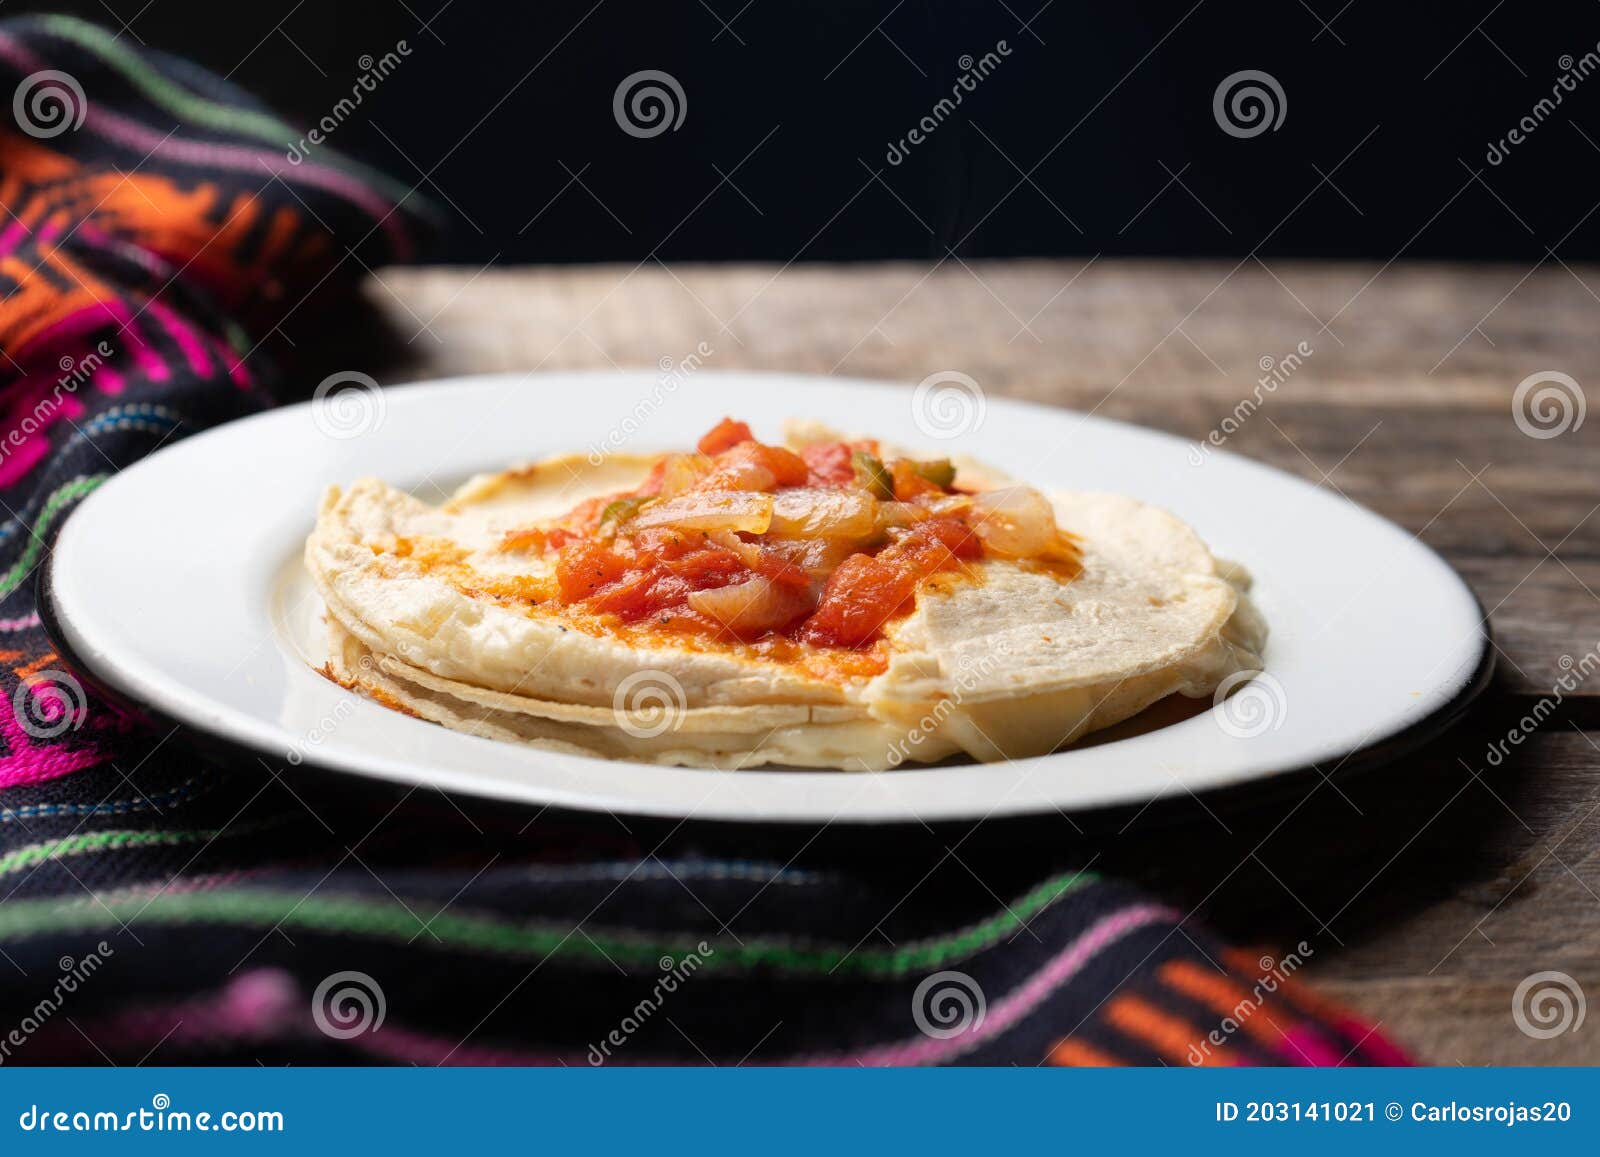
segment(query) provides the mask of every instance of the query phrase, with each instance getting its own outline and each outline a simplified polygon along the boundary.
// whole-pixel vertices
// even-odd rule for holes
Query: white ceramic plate
[[[112,479],[77,508],[60,533],[47,578],[50,619],[65,648],[107,685],[197,729],[281,758],[293,750],[318,769],[541,805],[708,819],[812,822],[953,819],[1135,805],[1166,795],[1239,785],[1318,765],[1325,772],[1355,752],[1370,763],[1442,724],[1486,675],[1488,643],[1476,598],[1442,559],[1407,533],[1328,490],[1215,449],[1204,455],[1175,437],[1076,413],[990,399],[980,414],[968,396],[846,380],[699,371],[678,387],[647,373],[476,377],[330,398],[241,420],[164,449]],[[372,473],[435,500],[470,474],[553,453],[589,449],[616,432],[635,450],[685,446],[726,413],[773,437],[786,416],[816,417],[938,455],[968,452],[1043,488],[1113,490],[1168,508],[1195,527],[1219,556],[1243,561],[1256,576],[1255,598],[1271,627],[1266,676],[1217,710],[1133,737],[1006,764],[908,768],[880,774],[681,770],[552,754],[452,732],[353,696],[313,673],[320,608],[298,560],[323,488]]]

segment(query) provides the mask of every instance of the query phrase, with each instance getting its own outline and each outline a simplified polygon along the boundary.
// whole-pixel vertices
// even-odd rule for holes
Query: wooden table
[[[1338,490],[1414,532],[1454,562],[1489,609],[1500,653],[1496,682],[1464,726],[1401,764],[1371,775],[1311,784],[1286,803],[1149,830],[1139,823],[1095,842],[1098,869],[1130,876],[1183,904],[1236,940],[1282,948],[1304,939],[1311,950],[1306,974],[1435,1064],[1600,1063],[1600,1007],[1575,1032],[1535,1040],[1512,1021],[1513,990],[1530,973],[1563,971],[1600,1001],[1600,741],[1600,670],[1494,767],[1487,753],[1600,639],[1600,416],[1555,438],[1530,438],[1512,418],[1513,390],[1531,373],[1562,370],[1594,394],[1600,385],[1600,269],[1538,268],[1276,263],[1239,263],[1067,261],[922,265],[383,270],[367,293],[406,344],[408,362],[385,373],[387,380],[465,372],[652,366],[709,344],[707,367],[795,371],[914,381],[938,369],[961,369],[990,392],[1123,418],[1199,440],[1253,390],[1265,357],[1280,361],[1305,341],[1313,352],[1229,441],[1227,447]],[[1351,559],[1352,582],[1365,581],[1362,559]]]

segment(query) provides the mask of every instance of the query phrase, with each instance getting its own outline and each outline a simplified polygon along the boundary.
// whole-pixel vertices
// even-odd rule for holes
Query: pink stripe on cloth
[[[91,103],[85,118],[85,127],[107,139],[147,154],[157,154],[183,163],[261,173],[313,186],[340,196],[369,213],[390,238],[396,262],[409,260],[412,250],[409,236],[395,215],[395,208],[356,179],[336,169],[311,162],[294,165],[279,153],[245,147],[164,137],[142,125]]]
[[[165,361],[148,343],[141,332],[134,324],[134,316],[125,300],[98,301],[51,325],[34,337],[23,349],[23,356],[32,356],[38,351],[97,330],[108,324],[117,325],[121,331],[120,343],[131,354],[139,372],[155,382],[166,381],[170,376],[170,370]],[[114,335],[108,339],[115,353],[120,340]]]
[[[167,307],[151,299],[147,306],[148,311],[160,322],[174,339],[187,361],[191,371],[201,377],[208,377],[212,370],[212,362],[202,339],[189,324]]]
[[[143,1005],[85,1023],[82,1035],[68,1025],[48,1022],[31,1038],[23,1058],[30,1062],[83,1059],[92,1052],[86,1040],[114,1042],[126,1053],[142,1055],[166,1043],[191,1054],[229,1047],[240,1042],[262,1043],[306,1039],[325,1039],[314,1019],[311,1003],[288,972],[271,967],[246,971],[219,990],[189,998]],[[430,1065],[519,1066],[587,1063],[575,1057],[470,1046],[457,1047],[444,1040],[395,1026],[386,1019],[381,1026],[341,1041],[379,1059]]]
[[[139,371],[152,382],[165,382],[171,375],[170,368],[164,359],[150,344],[141,331],[130,317],[123,331],[127,344]]]
[[[9,699],[0,698],[0,776],[0,789],[42,783],[105,762],[111,755],[101,739],[120,736],[142,725],[138,717],[107,705],[88,714],[81,730],[75,729],[57,739],[37,741],[17,716],[18,711],[33,712],[32,719],[59,720],[58,711],[75,709],[72,697],[42,678],[35,684],[20,684],[33,699],[26,699],[20,690]]]
[[[37,234],[37,239],[40,247],[53,244],[65,231],[65,225],[58,214],[53,214],[41,224]]]
[[[98,389],[109,395],[117,395],[123,391],[125,384],[122,375],[109,366],[103,366],[95,372],[95,383]]]
[[[1145,903],[1132,905],[1102,917],[1050,960],[1039,971],[987,1010],[985,1017],[971,1030],[946,1039],[931,1038],[912,1040],[853,1053],[797,1058],[789,1063],[816,1065],[906,1066],[944,1063],[1005,1032],[1038,1006],[1049,994],[1067,982],[1108,947],[1136,930],[1168,921],[1182,920],[1181,914],[1168,906]]]
[[[254,383],[254,378],[242,359],[237,361],[233,359],[234,351],[219,339],[216,343],[219,359],[227,366],[230,377],[239,388],[248,390]]]
[[[29,228],[24,224],[20,218],[14,218],[12,222],[0,236],[0,256],[5,256],[13,252],[16,248],[30,232]]]
[[[8,34],[0,32],[0,57],[22,70],[29,72],[37,72],[45,67],[45,62],[36,56],[24,45]]]
[[[1280,1054],[1293,1065],[1308,1067],[1341,1067],[1346,1055],[1325,1036],[1310,1026],[1298,1026],[1285,1032]]]
[[[1377,1065],[1391,1067],[1410,1067],[1416,1064],[1412,1057],[1375,1027],[1350,1015],[1332,1017],[1334,1027],[1351,1039],[1359,1041],[1358,1051],[1364,1053]]]
[[[193,1053],[243,1042],[261,1043],[299,1039],[325,1039],[315,1023],[310,1000],[289,973],[275,968],[258,968],[241,974],[223,988],[199,996],[141,1006],[83,1024],[84,1034],[49,1023],[30,1040],[26,1060],[74,1060],[92,1053],[84,1038],[116,1042],[125,1052],[143,1054],[165,1041]],[[587,1054],[531,1051],[465,1044],[403,1027],[386,1018],[381,1026],[338,1041],[378,1059],[428,1066],[589,1066]],[[699,1065],[699,1060],[652,1058],[639,1063],[612,1059],[609,1063]]]
[[[992,1007],[976,1029],[948,1039],[916,1040],[845,1054],[779,1058],[763,1063],[775,1065],[842,1066],[901,1066],[934,1064],[948,1061],[1003,1033],[1040,1005],[1047,996],[1082,970],[1089,962],[1120,939],[1141,928],[1181,919],[1181,914],[1166,905],[1139,904],[1108,914],[1090,927],[1035,974]],[[450,1042],[387,1024],[381,1032],[366,1034],[351,1041],[364,1051],[411,1063],[431,1065],[536,1065],[593,1063],[588,1055],[535,1053]],[[658,1056],[639,1063],[617,1056],[604,1059],[605,1064],[633,1064],[680,1065],[697,1061]]]
[[[32,337],[16,354],[19,360],[25,361],[34,355],[36,350],[49,349],[55,345],[78,339],[110,324],[121,325],[128,316],[125,306],[120,302],[96,301],[51,324]]]
[[[17,723],[9,704],[0,704],[0,737],[5,743],[8,753],[0,758],[0,789],[31,785],[49,781],[104,762],[110,755],[96,744],[86,744],[70,750],[57,746],[35,746],[30,738]]]
[[[58,1019],[47,1021],[28,1042],[28,1061],[54,1061],[93,1058],[99,1055],[85,1040],[113,1042],[130,1053],[146,1053],[165,1041],[192,1051],[203,1051],[208,1045],[224,1047],[236,1041],[266,1042],[311,1031],[309,1002],[303,1001],[295,983],[287,973],[273,969],[258,969],[242,974],[221,990],[190,998],[133,1008],[91,1021],[84,1034]]]
[[[307,1004],[291,976],[276,969],[260,969],[240,976],[221,991],[203,997],[122,1013],[88,1028],[91,1038],[116,1040],[133,1052],[165,1039],[191,1047],[237,1040],[281,1039],[315,1034]],[[931,1064],[949,1060],[1008,1030],[1115,942],[1141,928],[1182,918],[1177,911],[1162,905],[1136,904],[1102,917],[1035,974],[994,1005],[976,1029],[951,1039],[911,1041],[847,1054],[778,1058],[765,1063],[777,1065],[877,1066]],[[375,1057],[420,1065],[507,1066],[594,1065],[593,1053],[538,1052],[469,1044],[417,1031],[386,1020],[381,1028],[351,1037],[345,1043]],[[696,1059],[654,1055],[636,1060],[620,1055],[602,1058],[604,1064],[682,1065],[699,1063]],[[75,1042],[64,1037],[54,1043],[76,1056]],[[41,1041],[41,1051],[52,1051]]]
[[[4,444],[0,444],[0,488],[11,486],[27,475],[37,463],[49,453],[51,428],[59,421],[81,417],[87,407],[75,395],[76,384],[64,387],[63,367],[58,364],[43,372],[36,373],[7,387],[8,398],[3,410],[11,427]],[[72,355],[64,355],[68,370],[85,362],[80,348]]]

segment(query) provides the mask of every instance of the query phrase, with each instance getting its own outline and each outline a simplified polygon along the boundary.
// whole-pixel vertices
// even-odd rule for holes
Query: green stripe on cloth
[[[95,53],[118,71],[149,99],[192,122],[211,128],[236,131],[282,147],[300,135],[286,123],[271,115],[213,102],[192,94],[150,67],[134,52],[99,27],[69,16],[53,15],[42,18],[42,24],[54,35]]]
[[[130,923],[198,924],[211,923],[293,928],[309,932],[363,936],[475,952],[557,959],[600,966],[619,959],[647,965],[705,939],[713,947],[702,963],[702,969],[768,967],[790,972],[887,978],[926,971],[968,957],[1001,942],[1056,901],[1096,881],[1093,875],[1079,873],[1049,879],[991,917],[946,936],[884,949],[761,938],[715,940],[698,932],[658,933],[593,928],[576,937],[573,930],[550,922],[518,924],[487,914],[441,912],[424,921],[402,903],[359,896],[322,896],[270,889],[161,895],[148,901],[124,900],[67,905],[49,901],[14,901],[0,906],[0,942],[62,931],[90,930]]]
[[[50,33],[98,55],[152,101],[186,120],[209,128],[240,133],[284,151],[304,134],[276,116],[208,100],[189,91],[150,67],[140,56],[100,27],[70,16],[50,15],[41,20]],[[412,191],[387,176],[327,147],[319,149],[317,160],[357,175],[383,189],[394,200],[402,199]]]
[[[16,562],[0,578],[0,599],[7,597],[19,586],[33,567],[44,545],[41,535],[66,505],[88,494],[104,482],[110,475],[99,474],[80,477],[62,485],[47,498],[31,530],[29,539]]]
[[[167,831],[151,830],[113,830],[76,835],[19,848],[0,857],[0,874],[8,874],[35,865],[69,856],[82,855],[102,851],[202,842],[216,838],[221,832],[214,830]]]

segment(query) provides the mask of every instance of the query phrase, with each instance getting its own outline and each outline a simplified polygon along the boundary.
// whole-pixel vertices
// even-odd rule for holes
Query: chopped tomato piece
[[[754,435],[747,424],[726,417],[699,440],[697,447],[700,452],[707,455],[716,455],[742,442],[754,441]]]
[[[909,501],[921,495],[942,493],[942,489],[931,481],[917,468],[917,464],[907,459],[896,459],[889,466],[892,482],[894,499],[903,502]]]
[[[803,485],[808,477],[808,468],[800,456],[784,448],[747,441],[719,454],[711,471],[694,486],[695,490],[771,491],[778,488]]]
[[[633,618],[649,612],[650,602],[649,596],[656,577],[652,572],[643,570],[632,570],[627,572],[617,581],[613,582],[584,600],[585,605],[598,612],[618,614],[626,618]]]
[[[705,547],[709,540],[705,531],[686,531],[671,527],[654,527],[632,532],[631,538],[635,548],[642,556],[658,559],[672,559]]]
[[[742,560],[730,552],[719,549],[707,549],[689,552],[677,559],[661,563],[662,569],[691,583],[696,590],[720,586],[737,578],[749,577],[749,569]]]
[[[919,523],[903,538],[885,549],[879,557],[887,561],[909,561],[924,575],[949,564],[950,558],[973,559],[983,554],[981,540],[966,524],[955,518],[940,517],[928,519]],[[926,565],[931,560],[938,560],[932,565]]]
[[[854,554],[845,559],[826,583],[817,610],[806,623],[803,634],[806,640],[816,644],[849,647],[861,646],[875,637],[882,627],[915,593],[916,577],[903,568],[863,554]]]
[[[582,600],[621,578],[628,569],[627,561],[602,543],[586,540],[577,540],[562,547],[556,561],[555,572],[562,598],[568,602]]]
[[[768,550],[760,550],[760,556],[754,566],[755,572],[780,585],[803,589],[810,585],[810,576],[803,568],[778,556],[775,552]]]
[[[551,526],[507,533],[503,548],[553,550],[559,599],[631,622],[647,619],[668,629],[743,638],[761,647],[867,648],[879,637],[886,623],[906,610],[924,577],[986,553],[967,509],[955,515],[934,513],[955,472],[947,461],[885,460],[873,441],[815,443],[797,452],[756,441],[747,425],[727,417],[701,439],[698,454],[664,455],[635,490],[587,499]],[[742,503],[767,515],[757,529],[707,517]],[[862,668],[881,669],[880,654]]]
[[[728,452],[728,456],[742,455],[764,467],[772,473],[779,487],[795,487],[805,485],[809,476],[809,467],[801,456],[784,447],[764,444],[752,441],[741,445]]]
[[[852,458],[852,448],[844,443],[813,443],[802,448],[800,456],[809,469],[808,486],[843,486],[854,485],[857,480]]]
[[[499,549],[503,551],[520,551],[541,552],[550,544],[552,536],[562,531],[548,531],[535,527],[514,529],[505,533],[499,544]]]

